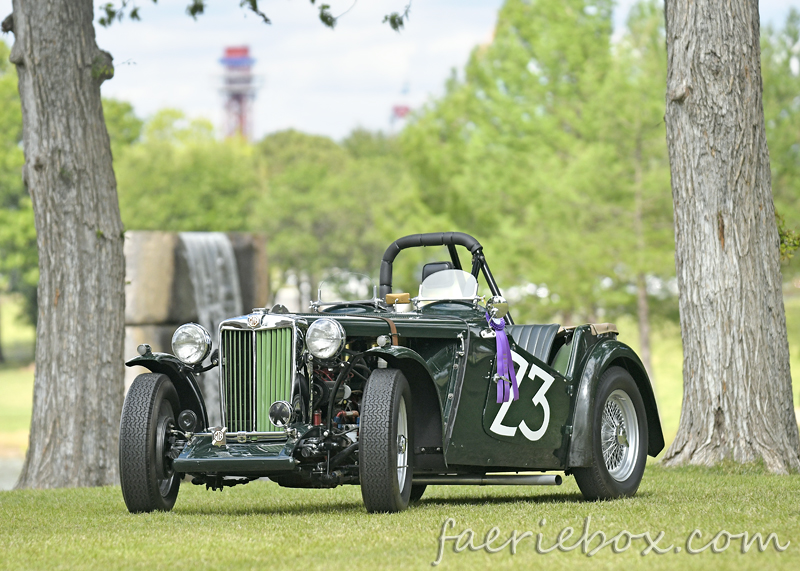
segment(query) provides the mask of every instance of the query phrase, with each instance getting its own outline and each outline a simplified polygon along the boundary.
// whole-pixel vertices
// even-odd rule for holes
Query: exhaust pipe
[[[530,486],[535,485],[561,485],[563,478],[559,475],[449,475],[422,475],[413,477],[412,484],[429,485],[524,485]]]

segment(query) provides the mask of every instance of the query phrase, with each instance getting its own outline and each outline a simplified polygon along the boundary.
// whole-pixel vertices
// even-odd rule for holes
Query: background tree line
[[[577,0],[562,5],[509,1],[501,8],[493,42],[475,48],[464,70],[448,79],[445,94],[418,110],[398,137],[358,129],[342,141],[291,131],[272,134],[255,143],[218,139],[209,121],[185,118],[179,110],[163,110],[144,122],[128,103],[105,99],[103,106],[114,158],[122,219],[127,229],[255,231],[267,233],[277,287],[284,271],[304,272],[314,284],[331,266],[375,275],[381,252],[392,239],[408,233],[452,228],[476,234],[491,252],[492,266],[521,320],[593,321],[625,314],[638,316],[643,359],[648,361],[650,319],[677,319],[671,193],[663,117],[666,68],[664,17],[659,2],[643,1],[633,7],[625,31],[612,38],[611,0],[587,3]],[[800,224],[800,80],[800,16],[794,9],[781,29],[765,28],[762,32],[764,104],[777,212],[782,215],[787,246],[797,237],[791,231]],[[0,287],[24,295],[28,319],[36,323],[37,254],[31,202],[22,185],[21,110],[6,45],[0,45]],[[398,272],[403,287],[413,288],[421,259],[408,259]],[[799,273],[794,260],[783,268],[787,282]]]

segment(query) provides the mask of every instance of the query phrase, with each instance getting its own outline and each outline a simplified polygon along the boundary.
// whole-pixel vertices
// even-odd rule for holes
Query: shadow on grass
[[[362,502],[333,502],[329,504],[295,505],[268,506],[238,505],[220,506],[219,504],[211,505],[207,504],[183,505],[174,510],[177,515],[212,515],[219,516],[274,515],[278,516],[289,515],[299,516],[306,515],[325,515],[332,514],[349,515],[355,513],[364,513],[364,508]]]
[[[518,503],[540,504],[555,503],[582,502],[584,498],[579,494],[545,494],[540,496],[528,497],[511,496],[479,497],[437,498],[422,499],[416,504],[421,506],[426,505],[434,506],[439,505],[449,505],[453,506],[462,505],[468,506],[473,505],[481,505],[492,504],[496,505]]]
[[[194,505],[183,504],[175,509],[175,513],[182,515],[224,515],[233,516],[256,515],[295,515],[293,516],[339,514],[344,515],[365,513],[363,503],[350,501],[333,501],[328,504],[305,504],[257,506],[251,505],[226,505],[198,503]],[[516,504],[528,504],[587,503],[579,493],[568,494],[547,494],[531,497],[507,496],[479,497],[437,498],[422,499],[411,505],[409,509],[442,506],[470,506]]]
[[[545,494],[529,497],[510,496],[482,497],[433,498],[422,498],[417,505],[424,506],[449,505],[454,506],[463,505],[467,506],[492,504],[496,505],[518,503],[528,503],[533,505],[542,504],[561,504],[565,503],[588,504],[599,504],[615,502],[619,500],[601,500],[593,501],[587,500],[579,493],[570,493],[566,494]],[[653,493],[646,491],[639,491],[632,499],[645,499],[651,497]]]

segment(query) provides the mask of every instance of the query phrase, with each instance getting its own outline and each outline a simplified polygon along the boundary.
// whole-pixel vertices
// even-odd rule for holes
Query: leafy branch
[[[782,216],[776,213],[776,221],[778,228],[780,243],[780,259],[784,262],[788,261],[793,258],[794,253],[800,246],[800,233],[793,229],[786,227],[785,221]]]
[[[137,21],[141,19],[139,13],[140,8],[131,0],[119,0],[115,2],[110,2],[100,5],[101,15],[97,22],[104,27],[108,27],[115,22],[121,22],[127,13],[129,19]],[[317,4],[317,0],[309,0],[311,4],[318,8],[318,17],[325,26],[332,28],[336,26],[338,19],[348,13],[355,4],[357,0],[353,2],[352,6],[338,16],[334,16],[331,12],[331,5],[324,3]],[[383,22],[388,24],[396,31],[401,31],[409,17],[411,4],[411,0],[401,13],[394,12],[385,16]],[[204,13],[208,0],[188,0],[186,14],[195,19]],[[267,24],[271,24],[271,20],[259,9],[259,0],[239,0],[240,7],[247,9],[258,16]],[[159,0],[151,0],[155,4]]]
[[[411,0],[409,2],[402,13],[394,12],[384,17],[383,24],[388,22],[392,29],[399,32],[400,30],[404,28],[405,22],[409,19],[411,4]]]

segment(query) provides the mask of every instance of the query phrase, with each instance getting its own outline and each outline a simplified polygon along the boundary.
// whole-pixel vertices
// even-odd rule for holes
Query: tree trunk
[[[800,469],[798,428],[794,414],[778,245],[762,104],[758,6],[756,0],[735,0],[727,4],[705,0],[667,0],[666,11],[668,62],[666,122],[673,192],[681,332],[684,349],[684,391],[682,412],[677,437],[665,455],[665,465],[691,464],[712,465],[726,458],[744,463],[762,459],[769,470],[780,473]]]
[[[92,0],[13,0],[13,28],[15,40],[10,59],[17,67],[22,108],[25,163],[22,176],[32,199],[36,226],[40,272],[34,398],[29,448],[18,486],[36,488],[114,484],[118,479],[118,430],[123,394],[124,282],[123,238],[109,140],[101,107],[100,83],[114,75],[110,55],[95,46]]]

